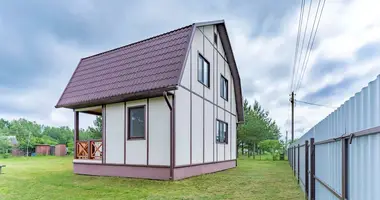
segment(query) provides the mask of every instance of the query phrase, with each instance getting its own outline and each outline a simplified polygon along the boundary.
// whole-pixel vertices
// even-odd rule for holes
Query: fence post
[[[309,159],[309,153],[308,148],[309,148],[308,144],[308,140],[306,140],[305,143],[305,191],[307,199],[308,199],[309,195],[309,165],[308,167],[309,161],[308,161]]]
[[[348,186],[347,181],[348,172],[347,168],[348,162],[347,163],[348,157],[348,139],[344,138],[342,138],[342,199],[347,199],[347,190]]]
[[[296,150],[294,145],[293,150],[293,166],[294,176],[296,176]]]
[[[300,144],[298,144],[297,153],[297,181],[299,185],[300,179]]]
[[[289,148],[289,149],[290,163],[289,163],[292,169],[292,147]]]
[[[311,156],[310,177],[310,200],[315,200],[315,149],[314,138],[311,138],[310,141],[310,152]]]
[[[291,157],[290,164],[290,165],[293,170],[293,163],[292,150],[292,146],[290,149],[290,159]]]

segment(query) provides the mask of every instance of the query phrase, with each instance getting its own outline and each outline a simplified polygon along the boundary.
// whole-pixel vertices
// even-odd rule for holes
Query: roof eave
[[[161,96],[164,91],[169,92],[167,91],[177,90],[177,84],[176,84],[174,85],[173,85],[161,88],[157,88],[150,90],[143,91],[135,93],[118,95],[116,96],[103,98],[94,100],[79,102],[68,104],[58,104],[54,107],[56,108],[62,108],[75,109],[101,105],[129,101],[147,98],[157,97]]]
[[[236,106],[237,112],[238,122],[244,123],[243,99],[241,87],[241,82],[240,77],[237,66],[234,56],[231,44],[229,38],[228,34],[224,21],[223,22],[223,23],[217,25],[217,26],[219,33],[223,33],[224,34],[220,34],[221,42],[222,42],[224,51],[226,55],[227,61],[229,64],[231,68],[231,72],[233,76],[233,80],[235,91]]]

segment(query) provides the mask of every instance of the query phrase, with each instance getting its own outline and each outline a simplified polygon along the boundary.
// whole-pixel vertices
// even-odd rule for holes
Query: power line
[[[321,0],[319,0],[318,3],[318,4],[315,14],[313,24],[308,41],[308,44],[306,50],[305,59],[304,59],[301,67],[301,71],[300,78],[299,78],[297,83],[296,84],[296,92],[299,88],[302,75],[303,77],[304,71],[303,73],[305,66],[305,61],[308,56],[310,51],[309,52],[310,48],[310,44],[313,36],[314,30],[315,25],[317,17],[318,17],[319,10],[321,2]]]
[[[325,105],[314,103],[304,101],[298,100],[294,100],[297,102],[306,104],[311,105],[317,106],[330,108],[335,109],[338,107],[328,106],[330,105]]]
[[[299,21],[298,28],[297,39],[295,49],[295,53],[293,67],[292,78],[290,87],[290,91],[294,90],[293,89],[295,78],[295,73],[296,63],[298,55],[299,40],[300,38],[302,24],[303,18],[303,13],[305,0],[301,0],[301,7]]]
[[[296,90],[297,92],[300,87],[301,86],[304,75],[307,68],[308,63],[311,52],[312,49],[314,44],[316,35],[319,27],[320,22],[323,12],[326,0],[323,0],[323,2],[320,14],[318,20],[316,28],[313,36],[311,31],[311,34],[309,40],[308,46],[307,50],[308,50],[303,63],[303,72],[301,73],[301,77],[298,84],[296,88]],[[315,23],[318,13],[318,12],[320,5],[321,0],[319,0],[318,6],[314,20],[313,25],[312,31],[313,30],[314,28]],[[311,45],[309,49],[309,46],[311,40]],[[311,38],[311,37],[313,37],[312,41]]]
[[[297,69],[296,77],[298,77],[298,72],[300,68],[301,67],[301,73],[299,77],[301,77],[302,71],[302,66],[301,66],[300,66],[304,47],[304,43],[307,31],[308,25],[310,14],[311,9],[312,5],[312,0],[310,0],[309,6],[308,13],[306,21],[306,23],[302,39],[301,48],[300,54],[298,58],[298,64],[296,65]],[[313,30],[312,28],[311,33],[312,35]],[[307,50],[306,48],[306,52],[307,54]],[[298,82],[296,85],[297,86]]]

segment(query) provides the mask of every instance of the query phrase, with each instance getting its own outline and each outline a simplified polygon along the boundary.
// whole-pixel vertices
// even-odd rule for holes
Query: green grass
[[[280,199],[299,200],[303,199],[303,194],[297,185],[287,161],[257,161],[245,158],[238,159],[238,168],[227,170],[222,172],[190,178],[180,181],[158,181],[110,177],[102,177],[75,175],[72,172],[72,157],[41,157],[25,158],[18,158],[0,159],[0,163],[8,165],[3,170],[4,174],[0,174],[0,200],[9,199],[13,200],[20,199],[24,200],[33,199],[61,200],[74,199],[92,199],[96,200],[107,199],[239,199],[262,200],[276,200]]]

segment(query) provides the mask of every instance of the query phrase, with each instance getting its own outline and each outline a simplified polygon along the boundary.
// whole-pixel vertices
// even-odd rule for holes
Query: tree
[[[275,160],[279,155],[279,154],[283,152],[283,144],[278,140],[264,140],[259,143],[259,148],[264,151],[269,152],[272,156],[273,160]]]
[[[102,117],[98,116],[97,116],[95,120],[93,122],[94,127],[88,127],[90,133],[91,132],[92,134],[93,139],[100,139],[102,136]]]
[[[4,136],[0,136],[0,154],[4,154],[9,153],[12,149],[11,143],[9,142],[8,138]]]
[[[36,144],[47,144],[51,145],[60,144],[64,144],[73,149],[74,144],[73,143],[74,133],[73,129],[66,126],[59,127],[47,126],[39,124],[35,122],[24,119],[20,119],[16,120],[8,121],[4,119],[0,119],[0,136],[16,136],[18,143],[18,149],[25,151],[33,152]],[[94,123],[94,127],[89,127],[86,129],[80,129],[80,139],[84,140],[93,139],[98,139],[102,138],[102,121],[101,117],[97,117]]]
[[[240,147],[243,155],[245,150],[248,150],[248,155],[254,155],[256,151],[257,144],[265,140],[278,140],[280,137],[280,131],[275,121],[269,117],[269,112],[264,110],[256,100],[253,105],[249,104],[248,100],[245,99],[243,104],[245,120],[244,123],[238,126],[237,147]]]

